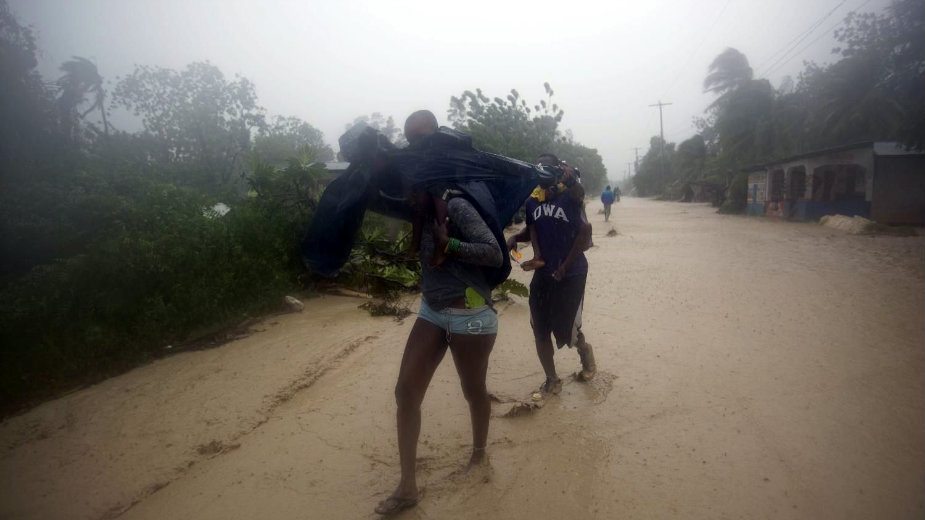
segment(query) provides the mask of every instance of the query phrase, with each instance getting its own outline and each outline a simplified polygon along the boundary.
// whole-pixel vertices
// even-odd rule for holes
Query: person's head
[[[435,133],[437,131],[438,125],[435,115],[430,110],[418,110],[410,115],[406,120],[404,126],[404,131],[405,137],[410,144],[413,144],[422,138]]]
[[[559,175],[558,183],[559,180],[569,186],[573,185],[577,181],[578,175],[577,170],[558,158],[555,154],[549,153],[544,153],[539,156],[538,157],[537,161],[539,165],[551,168],[555,168]]]
[[[605,191],[611,191],[611,186],[607,185],[609,186],[606,186]]]
[[[537,163],[541,165],[555,167],[560,167],[561,162],[557,156],[551,153],[544,153],[539,155],[537,159]]]
[[[544,188],[554,186],[562,179],[562,170],[560,166],[558,158],[554,154],[545,153],[537,157],[537,165],[540,166],[539,185]]]

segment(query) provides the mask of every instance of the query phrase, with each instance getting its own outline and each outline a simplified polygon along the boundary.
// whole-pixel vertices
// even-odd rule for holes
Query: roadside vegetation
[[[911,148],[924,149],[925,140],[925,4],[919,0],[897,0],[882,14],[850,13],[835,33],[839,46],[832,51],[837,60],[825,65],[807,62],[797,78],[786,77],[775,87],[768,79],[778,67],[790,59],[787,52],[755,70],[744,54],[735,49],[726,49],[713,60],[703,84],[704,90],[717,96],[696,124],[699,133],[679,143],[666,143],[658,136],[651,138],[649,150],[641,160],[632,182],[638,194],[677,200],[692,181],[715,182],[725,193],[723,211],[736,212],[744,210],[747,177],[741,171],[743,167],[826,147],[862,141],[898,141]]]
[[[533,163],[540,154],[551,152],[581,171],[583,183],[588,194],[598,194],[607,183],[607,171],[597,150],[583,145],[576,141],[570,130],[563,130],[559,127],[565,112],[554,100],[554,89],[546,82],[544,87],[547,97],[535,104],[528,102],[513,88],[505,98],[498,97],[490,98],[480,89],[464,92],[459,96],[453,96],[450,101],[449,118],[455,128],[471,135],[476,148]]]
[[[279,308],[286,293],[315,291],[316,282],[302,265],[298,247],[330,175],[319,162],[336,159],[322,132],[297,117],[267,114],[258,101],[254,84],[244,77],[230,78],[209,62],[192,63],[180,70],[141,65],[125,76],[108,81],[92,61],[77,56],[61,64],[58,78],[44,78],[37,72],[39,44],[31,28],[20,24],[4,0],[0,0],[0,200],[0,413],[5,415],[79,385],[91,383],[168,353],[178,346]],[[526,160],[552,148],[600,183],[606,175],[600,156],[559,130],[562,111],[555,106],[532,116],[519,97],[510,103],[489,103],[480,97],[463,111],[455,100],[450,110],[454,127],[473,132],[478,147]],[[374,295],[387,306],[371,312],[403,313],[398,295],[416,290],[419,273],[415,259],[407,255],[407,227],[370,214],[350,260],[336,283]],[[394,143],[405,141],[393,118],[374,113],[355,118],[382,130]],[[526,141],[514,143],[499,138],[505,131],[538,128]],[[130,131],[113,122],[133,118],[137,125]]]

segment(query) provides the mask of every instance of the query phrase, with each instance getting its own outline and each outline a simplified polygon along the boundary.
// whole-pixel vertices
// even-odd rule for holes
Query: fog
[[[280,0],[0,0],[0,431],[1,519],[369,518],[415,507],[414,518],[924,518],[925,384],[925,0],[420,1]]]
[[[566,111],[561,128],[572,130],[577,141],[600,150],[611,179],[621,179],[638,146],[643,154],[651,136],[659,133],[658,110],[649,106],[658,101],[671,102],[663,114],[666,140],[680,141],[694,133],[690,120],[701,115],[713,97],[702,93],[701,85],[710,61],[726,47],[736,47],[748,57],[758,77],[767,77],[776,86],[784,76],[799,74],[804,60],[829,61],[835,25],[851,10],[880,11],[888,0],[784,0],[776,2],[719,0],[660,2],[381,2],[185,1],[181,0],[87,1],[13,0],[13,12],[37,31],[42,73],[50,79],[60,76],[57,66],[74,55],[90,58],[110,84],[139,64],[180,69],[190,62],[209,60],[230,76],[239,74],[256,82],[260,102],[270,114],[295,115],[318,127],[332,145],[354,117],[377,111],[400,121],[415,108],[431,108],[444,124],[450,96],[478,87],[491,97],[505,95],[514,87],[531,103],[543,97],[543,82],[548,81],[555,90],[558,104]],[[132,124],[117,116],[116,125]]]

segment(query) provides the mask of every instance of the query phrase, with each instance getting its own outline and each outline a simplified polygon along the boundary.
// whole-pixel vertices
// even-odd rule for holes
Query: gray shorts
[[[497,334],[498,328],[498,317],[494,310],[487,305],[473,309],[448,308],[438,311],[433,309],[422,299],[419,317],[435,325],[451,334],[476,335],[486,335]]]

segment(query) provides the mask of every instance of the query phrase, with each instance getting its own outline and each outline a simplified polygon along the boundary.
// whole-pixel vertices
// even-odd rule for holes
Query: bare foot
[[[550,395],[557,395],[561,392],[562,386],[562,382],[560,378],[551,379],[547,378],[541,386],[540,388],[540,392],[543,396]]]
[[[489,482],[491,478],[492,470],[489,457],[485,454],[484,450],[473,451],[469,462],[449,475],[449,478],[454,481],[483,482]]]
[[[582,369],[574,374],[576,381],[581,382],[590,382],[594,377],[597,371],[591,370]]]
[[[418,498],[410,499],[392,496],[380,502],[375,509],[374,512],[380,515],[389,516],[397,514],[412,507],[416,506],[418,502]]]
[[[413,489],[404,489],[400,486],[387,498],[379,502],[375,509],[376,513],[382,515],[393,515],[417,505],[420,499],[420,494],[416,487]]]
[[[486,452],[484,447],[477,449],[473,449],[471,456],[470,455],[469,467],[477,466],[487,461],[487,457]]]

